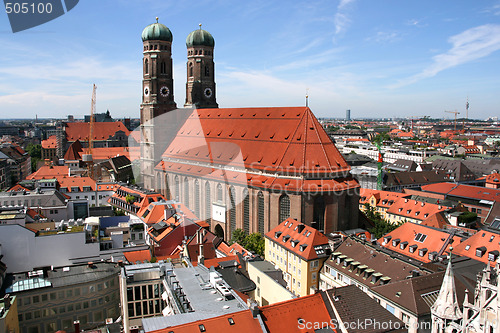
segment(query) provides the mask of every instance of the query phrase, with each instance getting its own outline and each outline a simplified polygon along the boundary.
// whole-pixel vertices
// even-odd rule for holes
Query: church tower
[[[186,95],[185,107],[210,108],[217,108],[215,80],[215,68],[213,54],[215,42],[214,39],[210,33],[201,29],[201,23],[200,28],[190,33],[186,39],[187,55],[187,72]]]
[[[141,116],[141,173],[143,185],[147,189],[152,189],[155,187],[154,174],[154,167],[159,161],[165,147],[160,144],[163,140],[163,132],[159,125],[158,117],[177,108],[173,94],[173,70],[171,52],[171,46],[173,38],[171,31],[163,24],[158,23],[158,18],[156,18],[157,22],[150,25],[145,28],[142,33],[143,47],[143,68]]]

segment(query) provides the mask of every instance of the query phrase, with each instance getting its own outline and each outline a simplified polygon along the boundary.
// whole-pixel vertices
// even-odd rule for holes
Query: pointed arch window
[[[284,221],[288,218],[290,217],[290,200],[288,196],[289,195],[284,194],[280,197],[279,202],[279,223],[283,222]]]
[[[249,227],[250,223],[249,204],[249,194],[247,189],[246,188],[243,192],[243,229],[246,234],[249,234],[250,229]]]
[[[223,189],[221,184],[218,184],[217,187],[217,201],[220,203],[224,202],[223,201]]]
[[[210,222],[211,214],[211,196],[210,185],[208,181],[205,184],[205,220],[208,222]]]
[[[175,196],[178,201],[180,198],[180,187],[179,176],[176,175],[174,179],[175,185]]]
[[[193,63],[189,63],[189,77],[193,77]]]
[[[265,219],[264,208],[264,196],[262,192],[263,191],[259,191],[258,196],[258,229],[259,233],[264,234],[264,224]]]
[[[165,62],[161,62],[161,67],[160,65],[161,69],[161,74],[166,74],[166,64]]]
[[[194,185],[194,202],[195,214],[199,219],[200,217],[200,184],[198,179],[196,179]]]
[[[208,65],[206,65],[205,68],[205,75],[206,77],[210,76],[210,69]]]
[[[189,206],[189,182],[187,177],[185,177],[184,182],[184,203],[188,208]]]
[[[144,73],[147,74],[149,74],[149,63],[148,59],[145,59],[144,65],[145,65]]]
[[[231,233],[235,231],[233,230],[236,230],[236,212],[235,201],[236,203],[235,196],[235,190],[234,186],[231,186],[229,190],[230,204],[230,216],[231,222],[230,220],[231,229]]]

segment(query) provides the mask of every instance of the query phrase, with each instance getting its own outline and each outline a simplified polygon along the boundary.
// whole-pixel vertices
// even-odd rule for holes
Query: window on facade
[[[161,62],[161,74],[166,74],[166,64],[165,62]]]
[[[246,234],[249,234],[250,229],[249,227],[250,223],[249,204],[249,194],[247,189],[246,188],[243,192],[243,222],[244,230]]]
[[[211,216],[211,200],[210,185],[208,181],[205,184],[205,220],[209,221]]]
[[[223,189],[221,184],[218,184],[217,187],[217,201],[221,203],[223,202]]]
[[[200,180],[196,179],[194,185],[194,201],[195,215],[198,217],[200,217],[200,186],[199,181]]]
[[[264,196],[261,190],[258,194],[258,227],[259,233],[264,234]]]
[[[205,75],[206,77],[210,76],[210,69],[208,65],[206,65],[205,68]]]
[[[189,77],[193,77],[193,64],[191,63],[189,63]]]
[[[189,207],[189,182],[187,177],[185,177],[184,182],[184,204]]]
[[[180,187],[179,176],[176,175],[174,179],[175,185],[175,195],[178,200],[180,199]]]
[[[289,195],[284,194],[280,197],[279,202],[279,221],[280,223],[290,217],[290,200],[288,196]]]
[[[149,63],[148,59],[145,59],[144,65],[145,65],[144,71],[146,75],[147,74],[149,73]]]
[[[231,231],[232,233],[235,229],[236,231],[236,212],[235,201],[236,203],[235,196],[235,189],[232,185],[229,190],[230,204],[230,217],[231,221],[230,222],[231,227]]]

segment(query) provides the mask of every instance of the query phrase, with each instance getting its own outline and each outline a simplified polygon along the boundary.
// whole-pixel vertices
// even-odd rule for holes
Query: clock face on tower
[[[212,90],[210,88],[206,88],[204,91],[204,95],[206,98],[210,98],[212,95]]]
[[[149,89],[150,88],[146,87],[144,89],[144,96],[148,96],[149,94]]]
[[[162,97],[167,97],[169,94],[169,88],[165,86],[162,86],[160,89],[160,93]]]

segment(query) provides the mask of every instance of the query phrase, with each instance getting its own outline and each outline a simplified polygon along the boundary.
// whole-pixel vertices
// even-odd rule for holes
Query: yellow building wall
[[[248,273],[250,278],[256,285],[256,289],[251,292],[249,296],[257,302],[259,306],[276,303],[294,298],[294,295],[288,290],[269,276],[262,271],[255,267],[253,263],[249,261],[247,268]]]
[[[11,305],[8,311],[3,319],[0,319],[0,332],[1,332],[10,333],[8,332],[20,333],[18,314],[17,303],[17,297],[15,296],[11,296]]]

